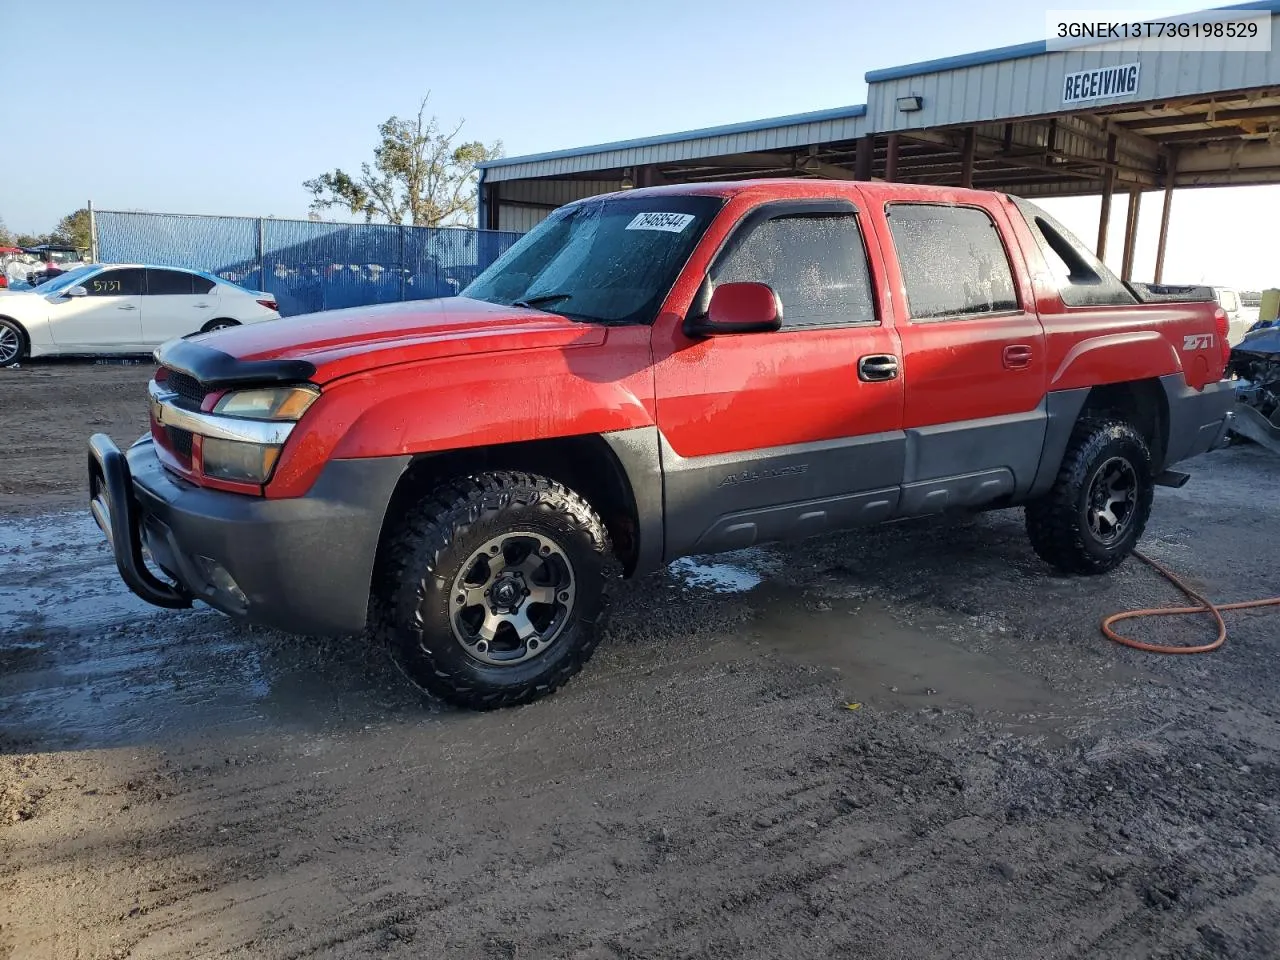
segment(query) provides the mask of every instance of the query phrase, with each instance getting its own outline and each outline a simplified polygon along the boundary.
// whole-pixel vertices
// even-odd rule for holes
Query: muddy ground
[[[240,626],[205,608],[175,614],[148,608],[128,595],[82,506],[83,439],[98,428],[127,443],[142,430],[144,368],[58,366],[0,372],[0,492],[0,784],[0,957],[911,958],[1276,958],[1280,946],[1280,621],[1266,613],[1233,614],[1227,648],[1209,657],[1156,657],[1108,644],[1096,629],[1105,612],[1176,601],[1176,594],[1136,561],[1097,580],[1056,577],[1027,548],[1018,511],[915,523],[682,564],[619,590],[607,639],[586,671],[550,701],[484,716],[445,710],[419,699],[377,653],[358,642],[318,642]],[[1279,593],[1280,463],[1245,446],[1202,457],[1185,489],[1160,491],[1144,548],[1223,601]],[[1164,621],[1136,629],[1149,638],[1203,638],[1204,623]]]

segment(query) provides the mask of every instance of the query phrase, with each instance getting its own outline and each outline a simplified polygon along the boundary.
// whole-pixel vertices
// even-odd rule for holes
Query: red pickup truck
[[[1144,530],[1156,485],[1186,481],[1168,467],[1221,444],[1232,417],[1226,318],[1209,289],[1123,284],[1045,211],[1005,194],[885,183],[770,180],[643,189],[583,200],[557,210],[455,298],[336,311],[175,340],[158,349],[149,434],[123,453],[101,434],[90,439],[91,511],[111,542],[122,577],[136,593],[158,606],[184,607],[199,599],[231,615],[301,634],[373,634],[386,640],[406,673],[425,690],[458,704],[483,708],[531,701],[556,689],[591,657],[607,578],[648,572],[678,558],[949,510],[1024,506],[1030,545],[1052,566],[1075,573],[1103,573],[1125,559]]]

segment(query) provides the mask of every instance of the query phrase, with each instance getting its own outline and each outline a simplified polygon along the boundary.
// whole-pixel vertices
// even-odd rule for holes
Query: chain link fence
[[[455,228],[431,228],[378,224],[346,224],[325,222],[94,210],[93,223],[98,261],[105,263],[143,263],[200,269],[252,289],[272,293],[284,316],[369,304],[455,295],[517,240],[520,233]]]

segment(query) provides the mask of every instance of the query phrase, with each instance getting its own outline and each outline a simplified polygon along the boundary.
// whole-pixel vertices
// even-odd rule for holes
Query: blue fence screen
[[[249,288],[272,293],[285,316],[353,306],[455,295],[513,244],[520,233],[451,228],[429,228],[381,224],[352,224],[274,219],[95,211],[94,222],[98,261],[105,263],[145,263],[203,270]]]

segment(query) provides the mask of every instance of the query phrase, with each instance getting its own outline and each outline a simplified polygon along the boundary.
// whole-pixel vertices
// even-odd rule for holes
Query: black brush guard
[[[111,547],[120,575],[130,589],[142,599],[156,606],[173,609],[189,608],[192,604],[192,597],[183,587],[158,579],[147,567],[144,560],[141,536],[139,511],[133,493],[133,483],[126,457],[107,435],[99,433],[90,437],[88,462],[90,489],[90,511]]]

